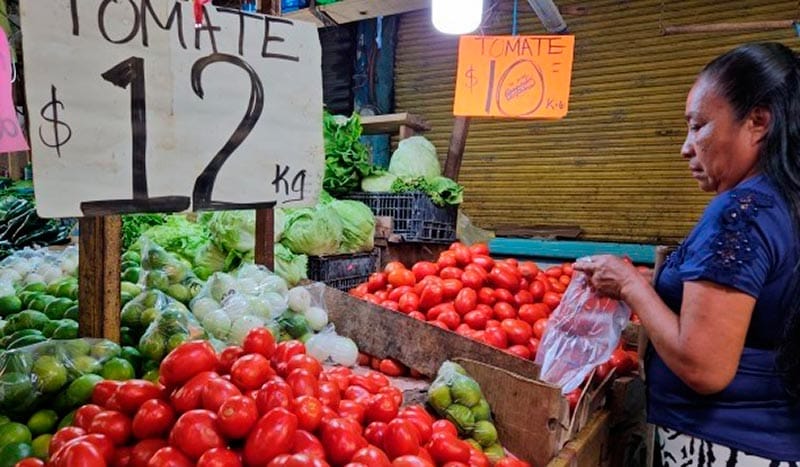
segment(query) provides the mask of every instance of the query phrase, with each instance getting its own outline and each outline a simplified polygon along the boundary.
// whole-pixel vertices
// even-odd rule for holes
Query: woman
[[[613,256],[597,256],[575,264],[575,269],[587,273],[598,292],[624,300],[639,315],[652,343],[646,358],[649,421],[657,427],[656,460],[667,466],[766,466],[793,465],[800,460],[800,248],[800,62],[788,47],[772,43],[745,45],[716,58],[701,73],[687,97],[686,108],[688,134],[681,153],[702,190],[717,193],[690,234],[665,263],[653,287],[632,266]]]

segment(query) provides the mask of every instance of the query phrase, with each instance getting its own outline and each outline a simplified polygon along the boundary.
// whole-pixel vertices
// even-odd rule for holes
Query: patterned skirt
[[[681,433],[667,428],[657,427],[656,434],[656,449],[654,467],[718,467],[800,467],[797,462],[776,461],[748,454],[742,451],[717,444]]]

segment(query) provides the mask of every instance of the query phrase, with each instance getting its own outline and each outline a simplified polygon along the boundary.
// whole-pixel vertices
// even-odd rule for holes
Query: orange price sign
[[[454,116],[515,118],[522,119],[560,119],[567,115],[573,62],[575,38],[569,35],[550,36],[461,36],[459,46],[458,67],[454,108]]]

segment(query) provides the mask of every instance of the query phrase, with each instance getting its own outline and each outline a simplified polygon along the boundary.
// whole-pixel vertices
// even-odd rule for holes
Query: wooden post
[[[106,338],[115,342],[120,342],[120,266],[121,244],[121,216],[113,216],[80,218],[79,223],[80,234],[79,239],[80,250],[79,263],[79,301],[81,309],[79,320],[79,332],[82,337]]]
[[[458,180],[470,124],[470,117],[456,117],[454,120],[454,127],[449,148],[444,170],[444,176],[452,179],[456,181]]]
[[[265,266],[274,272],[274,242],[275,238],[274,225],[274,209],[256,209],[255,249],[255,262]]]

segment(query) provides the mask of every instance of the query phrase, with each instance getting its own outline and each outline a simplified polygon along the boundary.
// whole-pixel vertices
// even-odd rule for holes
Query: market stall
[[[232,5],[222,2],[118,2],[57,0],[8,4],[23,38],[18,65],[24,86],[25,130],[33,159],[33,181],[8,181],[0,205],[0,466],[208,466],[593,466],[642,458],[642,384],[638,377],[637,316],[613,300],[574,301],[571,293],[589,288],[571,266],[578,250],[532,261],[473,224],[459,209],[466,193],[458,178],[471,118],[564,118],[568,109],[573,35],[463,38],[452,145],[446,151],[424,136],[432,129],[424,114],[338,115],[324,111],[318,26],[336,26],[427,7],[427,2],[317,2],[279,17],[281,2]],[[537,44],[549,50],[541,80],[552,90],[535,109],[514,99],[528,85],[509,52],[489,57],[480,50],[487,39],[500,51]],[[555,367],[566,355],[549,341],[593,335],[592,329],[607,333],[603,346],[587,337],[567,380]],[[388,134],[396,142],[386,165],[374,162],[363,135]],[[596,328],[569,328],[571,315],[583,309],[605,312]],[[477,85],[462,79],[481,74],[489,79],[478,99],[466,93]],[[635,263],[651,266],[653,249],[636,248]]]

